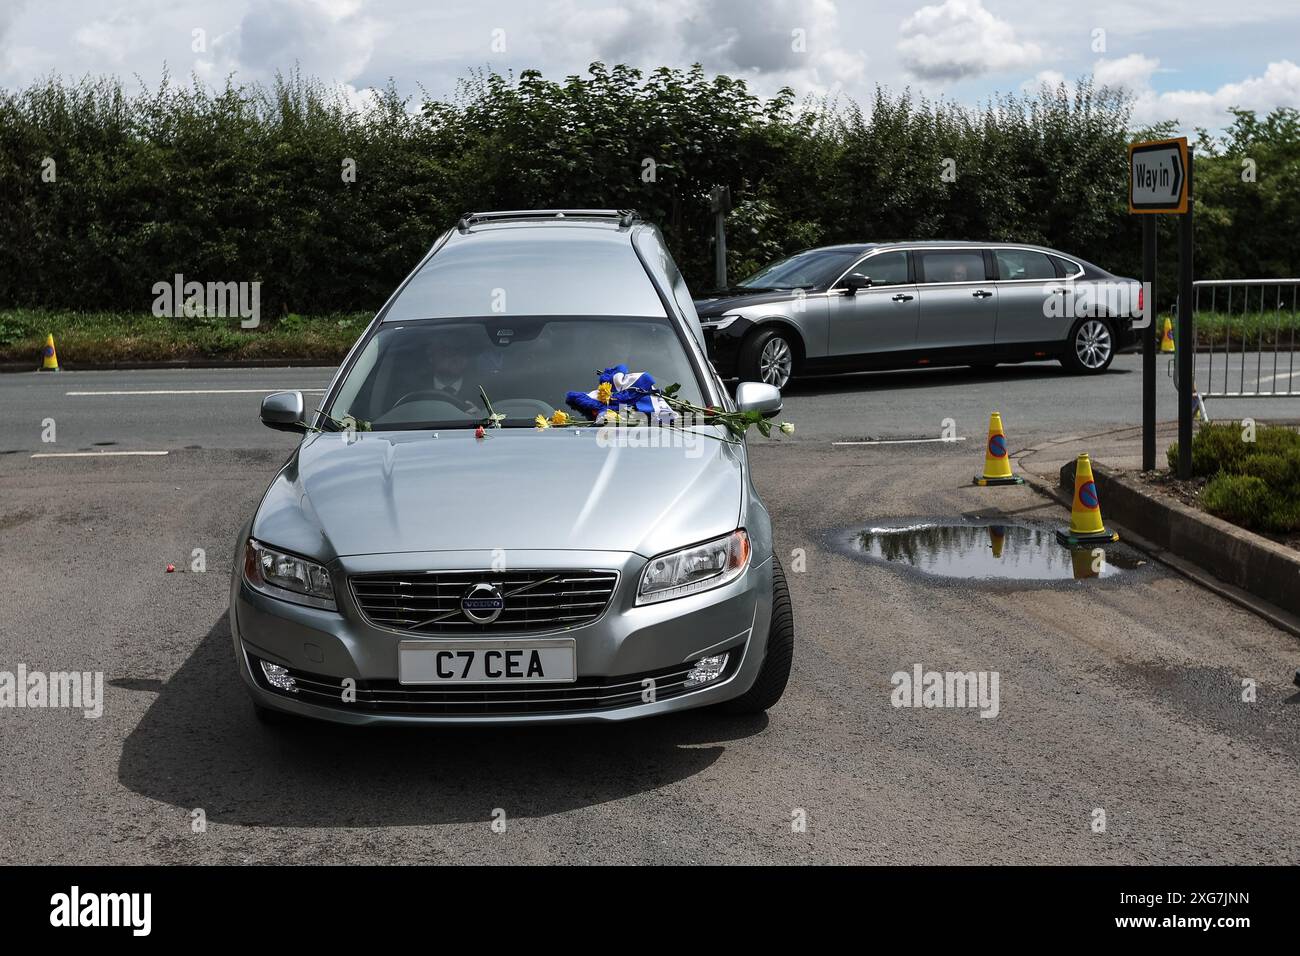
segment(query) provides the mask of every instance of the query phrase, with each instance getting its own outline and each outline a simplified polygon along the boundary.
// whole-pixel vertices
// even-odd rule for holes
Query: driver
[[[425,349],[431,373],[429,387],[452,404],[471,414],[477,411],[478,383],[470,380],[468,373],[471,362],[471,355],[476,352],[468,330],[460,329],[450,329],[433,337]]]

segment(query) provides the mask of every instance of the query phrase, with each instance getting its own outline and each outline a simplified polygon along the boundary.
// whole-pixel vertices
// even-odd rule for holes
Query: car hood
[[[792,291],[743,294],[722,294],[695,299],[694,304],[698,313],[702,319],[709,317],[717,317],[729,311],[740,311],[745,308],[790,301],[795,297]]]
[[[426,551],[516,549],[632,551],[647,557],[727,533],[738,527],[744,483],[743,448],[699,434],[686,448],[604,443],[593,428],[538,430],[526,429],[491,430],[480,440],[469,430],[359,433],[350,442],[340,433],[314,435],[305,439],[268,489],[253,524],[252,535],[263,542],[325,561],[341,556]],[[643,433],[662,432],[665,440],[683,433],[646,429]]]

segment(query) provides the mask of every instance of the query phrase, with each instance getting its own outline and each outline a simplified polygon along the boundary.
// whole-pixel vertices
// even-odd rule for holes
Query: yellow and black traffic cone
[[[40,371],[60,371],[53,335],[48,333],[46,344],[42,351],[42,365]]]
[[[1004,526],[988,525],[992,555],[996,559],[1001,559],[1003,554],[1005,539],[1005,530]]]
[[[1072,574],[1074,580],[1081,580],[1099,577],[1099,571],[1095,569],[1096,559],[1093,553],[1093,549],[1085,548],[1076,548],[1071,550]]]
[[[1058,530],[1055,534],[1061,543],[1072,548],[1119,540],[1119,535],[1105,528],[1100,510],[1098,494],[1089,457],[1086,453],[1081,453],[1076,461],[1075,483],[1070,525],[1067,530]]]
[[[1173,334],[1173,326],[1170,318],[1166,317],[1164,320],[1163,330],[1161,335],[1160,350],[1163,353],[1174,353],[1176,349]]]
[[[1023,484],[1023,479],[1012,474],[1008,453],[1006,438],[999,412],[994,411],[991,415],[987,440],[984,473],[974,478],[974,483],[981,486]]]

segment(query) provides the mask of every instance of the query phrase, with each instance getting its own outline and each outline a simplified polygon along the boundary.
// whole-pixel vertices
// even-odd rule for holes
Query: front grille
[[[418,634],[491,634],[564,630],[581,626],[596,620],[609,604],[618,580],[618,572],[586,570],[515,570],[499,572],[485,571],[436,571],[364,574],[351,577],[352,594],[366,619],[375,626]],[[472,620],[461,610],[460,601],[470,588],[483,582],[495,586],[504,597],[504,607],[495,621],[486,624]]]
[[[251,670],[258,685],[277,694],[314,704],[361,712],[402,715],[510,716],[524,714],[551,714],[606,710],[642,704],[646,680],[654,680],[654,699],[661,702],[695,689],[683,686],[691,664],[685,663],[659,670],[615,677],[587,677],[565,685],[518,684],[428,687],[399,684],[396,680],[357,680],[354,701],[344,703],[341,679],[290,669],[297,686],[297,693],[280,691],[268,685],[257,658],[250,656]],[[741,655],[733,649],[726,669],[714,684],[729,677],[739,665]]]

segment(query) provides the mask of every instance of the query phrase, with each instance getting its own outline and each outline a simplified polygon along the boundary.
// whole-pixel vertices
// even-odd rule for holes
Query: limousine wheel
[[[739,372],[741,380],[761,382],[784,388],[793,374],[796,354],[794,346],[783,331],[778,329],[767,329],[752,335],[743,345],[739,359]]]
[[[1108,368],[1114,358],[1115,348],[1115,334],[1110,321],[1100,318],[1085,318],[1078,321],[1072,329],[1061,363],[1069,370],[1077,374],[1097,374]]]

